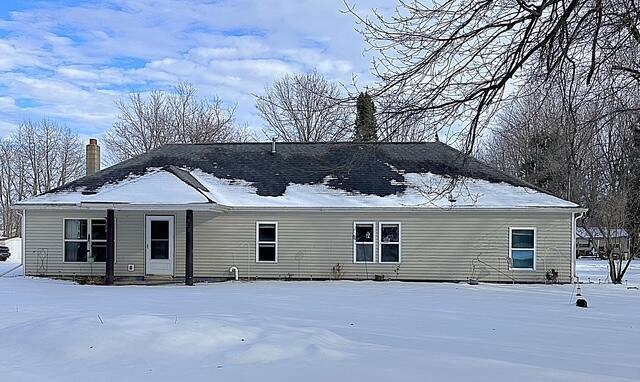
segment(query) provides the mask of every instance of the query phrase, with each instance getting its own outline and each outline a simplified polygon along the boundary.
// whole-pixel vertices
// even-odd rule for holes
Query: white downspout
[[[26,257],[26,210],[23,209],[21,215],[18,211],[18,214],[21,218],[21,262],[23,266],[23,273],[25,277],[26,275],[26,261],[25,263]]]
[[[236,266],[232,266],[229,270],[230,274],[232,271],[234,274],[235,281],[238,281],[239,279],[239,271],[237,267]]]
[[[572,285],[577,280],[576,267],[576,258],[577,254],[576,245],[576,232],[577,220],[582,218],[586,212],[583,211],[578,214],[574,213],[572,215],[572,228],[571,251],[571,281]]]

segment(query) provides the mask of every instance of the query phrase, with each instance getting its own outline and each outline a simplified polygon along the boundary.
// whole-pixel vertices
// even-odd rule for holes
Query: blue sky
[[[83,1],[3,0],[0,4],[0,137],[9,133],[21,120],[47,117],[62,122],[84,137],[101,135],[111,126],[116,116],[115,101],[131,91],[168,88],[180,81],[189,81],[198,88],[201,96],[218,96],[230,105],[237,104],[237,121],[261,132],[264,124],[255,113],[253,93],[260,93],[266,84],[288,73],[306,72],[315,68],[330,79],[349,84],[354,74],[362,84],[369,81],[370,57],[364,52],[365,45],[352,17],[342,12],[345,8],[342,0],[317,0],[283,1],[261,0],[210,1],[120,0]],[[363,11],[394,2],[379,0],[356,0],[356,6]]]

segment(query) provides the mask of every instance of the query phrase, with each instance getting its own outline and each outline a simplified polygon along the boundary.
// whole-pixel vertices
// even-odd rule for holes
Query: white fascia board
[[[93,210],[105,210],[109,209],[120,210],[142,210],[146,211],[151,210],[187,210],[210,211],[222,211],[227,209],[225,207],[212,203],[182,204],[130,204],[108,203],[101,203],[57,204],[37,204],[14,205],[12,208],[16,209],[33,210],[68,210],[72,209]]]

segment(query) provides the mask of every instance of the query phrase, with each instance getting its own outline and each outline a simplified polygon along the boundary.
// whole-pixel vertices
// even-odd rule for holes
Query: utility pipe
[[[229,270],[230,274],[232,271],[234,274],[235,281],[238,281],[239,279],[239,271],[237,267],[236,266],[232,266]]]

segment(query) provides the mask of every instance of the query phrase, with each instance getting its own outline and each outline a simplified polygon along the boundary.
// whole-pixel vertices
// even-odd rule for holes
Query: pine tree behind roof
[[[377,127],[375,114],[376,110],[371,96],[366,92],[359,94],[356,106],[357,111],[356,122],[356,130],[354,138],[354,141],[359,142],[373,142],[377,141]]]

